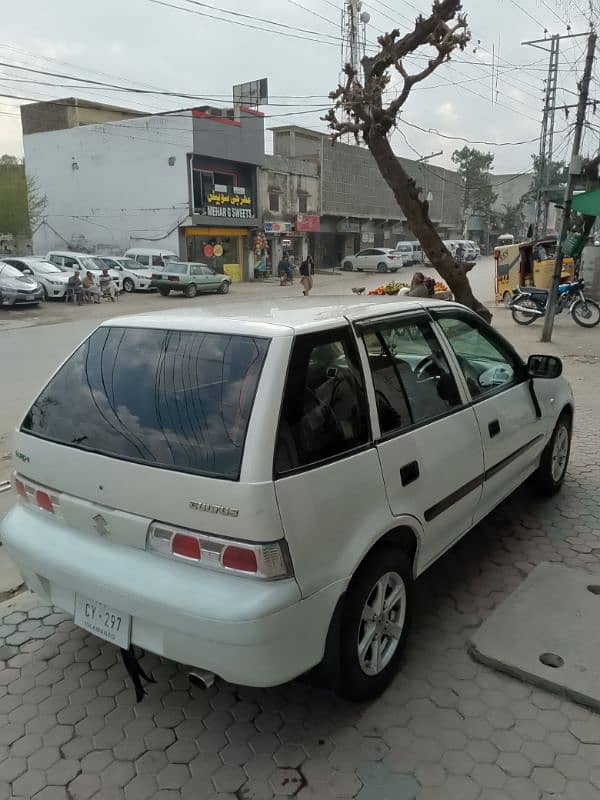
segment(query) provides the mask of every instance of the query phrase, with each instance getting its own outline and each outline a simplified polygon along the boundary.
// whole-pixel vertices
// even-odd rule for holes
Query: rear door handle
[[[500,433],[500,424],[498,420],[494,420],[489,423],[488,428],[490,437],[493,438]]]
[[[418,461],[413,461],[400,468],[400,472],[401,482],[403,486],[407,486],[417,480],[420,476],[420,471]]]

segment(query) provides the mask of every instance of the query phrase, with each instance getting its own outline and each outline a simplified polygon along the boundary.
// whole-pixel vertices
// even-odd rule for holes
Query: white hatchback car
[[[104,264],[95,257],[85,253],[80,253],[68,251],[50,251],[44,259],[59,267],[65,272],[71,274],[76,271],[80,272],[82,278],[88,270],[98,279],[101,273],[104,268]],[[109,269],[109,273],[118,289],[121,289],[121,277],[120,272]]]
[[[1,523],[2,541],[32,590],[74,616],[76,624],[125,649],[132,644],[239,684],[273,687],[319,665],[335,689],[348,698],[366,699],[381,693],[396,672],[411,615],[413,580],[531,475],[546,494],[558,491],[568,465],[574,400],[556,357],[532,356],[526,365],[507,341],[463,306],[424,300],[350,301],[327,297],[220,307],[217,314],[198,308],[125,317],[102,323],[59,368],[26,414],[15,436],[16,489],[21,499]]]
[[[342,269],[345,271],[373,271],[381,273],[391,272],[395,273],[400,268],[404,265],[403,255],[399,250],[390,248],[368,248],[359,252],[352,256],[347,256],[342,261]]]

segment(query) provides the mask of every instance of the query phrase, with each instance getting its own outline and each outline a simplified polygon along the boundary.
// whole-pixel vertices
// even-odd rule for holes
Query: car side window
[[[190,275],[193,276],[200,276],[204,274],[203,269],[202,267],[198,266],[192,266],[190,269]]]
[[[429,323],[425,320],[413,320],[388,321],[364,326],[362,330],[363,338],[373,379],[378,415],[382,434],[387,435],[427,421],[443,415],[462,405],[455,379],[438,341]]]
[[[48,260],[52,263],[58,266],[62,266],[63,264],[63,258],[55,255],[50,255]]]
[[[508,387],[518,380],[522,366],[519,358],[511,348],[498,340],[492,331],[487,330],[474,318],[451,315],[440,315],[437,321],[444,332],[456,356],[466,381],[470,394],[474,399],[482,395]]]
[[[75,268],[79,267],[79,265],[76,259],[69,257],[64,257],[64,266],[68,267],[69,268],[75,267]]]
[[[164,266],[161,256],[157,255],[153,255],[152,258],[152,266]]]
[[[137,255],[136,257],[135,255],[135,260],[144,265],[148,266],[150,265],[150,261],[149,256],[145,255]]]
[[[275,455],[275,471],[278,476],[350,453],[369,442],[369,416],[367,399],[356,346],[350,330],[345,328],[336,330],[298,336],[294,343],[282,405]]]
[[[202,266],[198,269],[200,269],[200,274],[207,276],[212,276],[216,274],[214,270],[207,266]]]

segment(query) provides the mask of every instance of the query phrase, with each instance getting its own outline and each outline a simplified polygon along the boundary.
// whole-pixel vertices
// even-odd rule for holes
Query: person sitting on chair
[[[103,296],[109,295],[113,303],[116,297],[117,291],[115,284],[107,268],[104,268],[99,279],[100,290]]]
[[[92,272],[88,271],[82,281],[83,297],[86,300],[98,303],[100,302],[100,290],[96,283]]]
[[[65,297],[65,300],[73,296],[74,302],[80,303],[82,292],[82,284],[79,271],[75,271],[69,278],[67,284],[67,291]]]

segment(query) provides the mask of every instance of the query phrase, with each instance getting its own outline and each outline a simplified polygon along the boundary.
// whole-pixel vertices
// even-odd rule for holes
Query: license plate
[[[76,594],[74,621],[76,625],[124,649],[128,649],[130,644],[131,616],[99,602]]]

